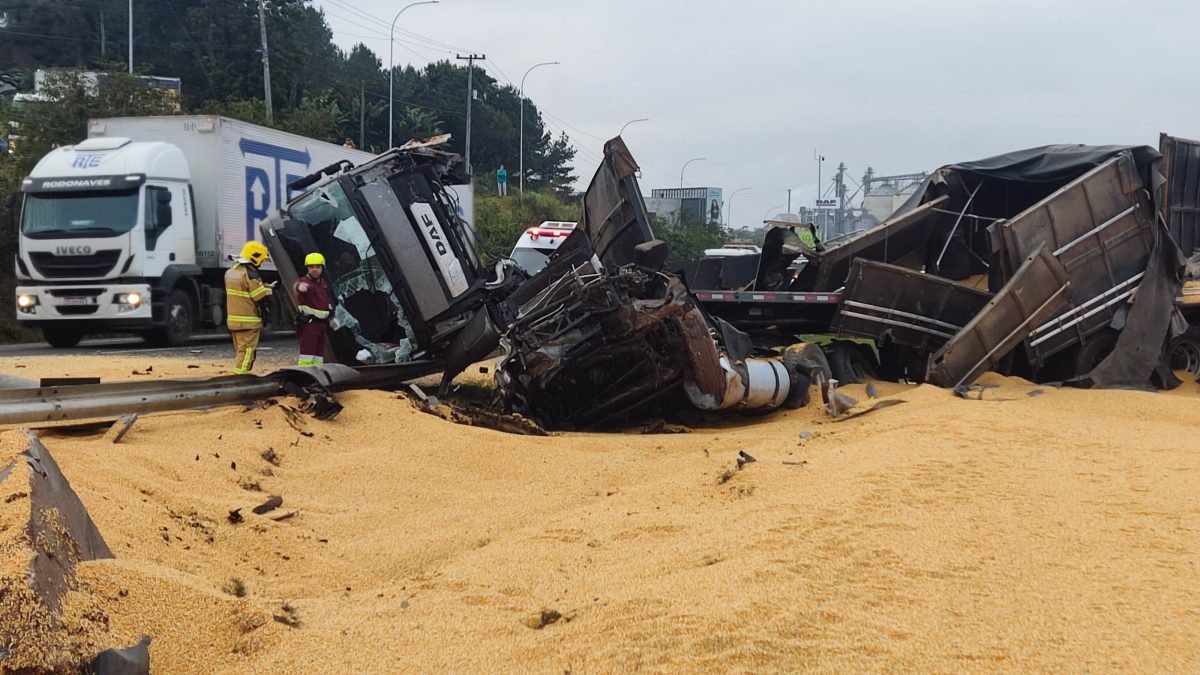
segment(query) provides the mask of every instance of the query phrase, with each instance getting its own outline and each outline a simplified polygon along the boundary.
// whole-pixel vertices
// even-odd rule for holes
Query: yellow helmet
[[[314,252],[306,255],[304,262],[306,267],[319,265],[323,267],[326,263],[324,256],[320,253]]]
[[[269,254],[267,248],[260,242],[251,240],[245,243],[241,250],[240,258],[247,260],[255,266],[259,266],[264,262],[269,259]]]

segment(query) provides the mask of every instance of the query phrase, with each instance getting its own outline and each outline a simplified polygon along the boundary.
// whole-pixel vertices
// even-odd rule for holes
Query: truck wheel
[[[42,333],[43,337],[52,347],[59,348],[71,348],[77,346],[81,340],[83,335],[82,331],[77,329],[58,327],[42,327]]]
[[[860,383],[866,379],[877,379],[878,367],[872,354],[863,347],[853,341],[837,340],[830,344],[830,366],[833,376],[840,384],[855,384]]]
[[[177,289],[172,291],[168,297],[165,309],[165,325],[155,330],[151,335],[151,339],[155,342],[170,346],[178,346],[186,342],[193,332],[193,314],[191,301],[186,293]]]
[[[1118,332],[1108,327],[1087,338],[1086,342],[1078,347],[1073,356],[1072,364],[1074,372],[1065,379],[1086,376],[1108,356],[1116,346]]]
[[[1172,370],[1177,371],[1186,371],[1194,377],[1200,377],[1200,327],[1190,325],[1187,330],[1173,340],[1169,354],[1169,363]]]

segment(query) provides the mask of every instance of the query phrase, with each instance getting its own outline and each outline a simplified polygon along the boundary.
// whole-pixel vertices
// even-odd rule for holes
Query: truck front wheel
[[[82,330],[62,327],[42,327],[42,333],[44,338],[52,347],[59,348],[71,348],[77,346],[81,340],[83,335]]]
[[[1185,332],[1173,340],[1169,356],[1171,368],[1176,371],[1186,371],[1194,377],[1200,377],[1200,326],[1189,326]]]
[[[151,335],[152,341],[170,346],[179,346],[186,342],[193,332],[193,315],[192,304],[187,294],[181,290],[177,289],[171,292],[167,299],[165,310],[165,325],[155,330]]]

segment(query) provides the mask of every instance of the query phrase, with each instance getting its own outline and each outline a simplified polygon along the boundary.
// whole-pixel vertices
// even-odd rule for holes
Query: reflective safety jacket
[[[264,284],[258,270],[253,265],[240,261],[226,272],[224,279],[226,296],[227,325],[229,330],[241,330],[262,328],[262,321],[256,304],[266,301],[271,294],[271,289]]]
[[[295,284],[295,295],[297,307],[299,313],[312,320],[324,322],[328,320],[332,309],[332,292],[323,275],[315,280],[305,274]]]

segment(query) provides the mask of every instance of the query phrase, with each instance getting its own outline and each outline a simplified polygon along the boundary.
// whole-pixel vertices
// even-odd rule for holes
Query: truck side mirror
[[[172,223],[172,215],[171,204],[172,194],[167,190],[157,190],[156,195],[155,214],[156,230],[161,231],[169,227]]]

